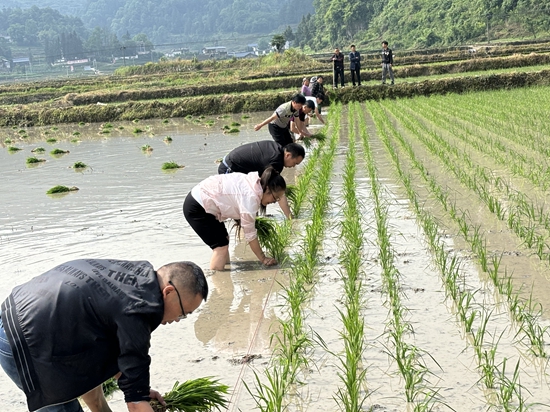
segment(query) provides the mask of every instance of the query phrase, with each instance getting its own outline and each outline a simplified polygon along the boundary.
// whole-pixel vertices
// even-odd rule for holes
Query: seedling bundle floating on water
[[[186,167],[184,165],[180,165],[174,162],[165,162],[162,166],[162,170],[170,170],[175,169],[182,168]]]
[[[53,187],[47,191],[47,194],[55,194],[66,193],[72,191],[77,191],[80,189],[74,186],[70,187],[69,187],[61,185],[58,185]]]
[[[221,411],[227,409],[228,402],[224,395],[228,393],[229,386],[219,383],[218,380],[211,377],[205,377],[186,381],[182,383],[176,382],[172,390],[163,396],[167,406],[162,406],[157,400],[151,400],[151,406],[155,412],[207,412],[215,410]]]

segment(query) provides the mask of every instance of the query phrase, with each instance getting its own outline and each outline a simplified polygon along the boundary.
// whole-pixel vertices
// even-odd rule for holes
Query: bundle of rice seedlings
[[[162,170],[169,170],[174,169],[183,168],[185,167],[184,165],[180,165],[174,162],[165,162],[162,166]]]
[[[77,191],[80,189],[74,186],[73,187],[69,187],[61,185],[58,185],[53,187],[47,191],[47,194],[53,194],[66,193],[72,191]]]
[[[82,169],[87,167],[88,166],[84,163],[79,161],[80,162],[75,162],[73,166],[74,169]]]
[[[38,147],[36,148],[31,150],[31,152],[36,153],[44,153],[45,151],[46,150],[42,147]]]
[[[278,260],[280,260],[282,256],[284,248],[279,237],[278,227],[275,220],[262,216],[257,216],[255,224],[258,240],[262,248],[265,248],[271,256]]]
[[[156,412],[206,412],[216,410],[220,411],[227,409],[228,403],[227,399],[223,396],[228,393],[229,386],[220,384],[218,380],[211,377],[205,377],[187,381],[182,383],[176,382],[172,390],[163,396],[167,406],[162,406],[158,401],[154,400],[150,402],[152,409]]]
[[[296,199],[297,187],[294,185],[288,184],[286,188],[285,196],[286,196],[290,206],[294,205],[296,203]]]
[[[35,164],[43,162],[47,161],[44,159],[39,159],[35,157],[28,157],[26,161],[27,164]]]
[[[165,141],[163,142],[169,143],[173,141],[172,137],[170,136],[166,136],[163,140]]]
[[[68,149],[67,151],[57,148],[50,152],[51,155],[58,155],[65,154],[69,153]]]
[[[112,378],[110,378],[102,384],[103,393],[106,398],[112,395],[115,391],[119,390],[118,384],[116,379]]]
[[[144,152],[149,152],[153,151],[153,149],[150,145],[146,144],[141,147],[141,150]]]
[[[17,152],[23,149],[13,146],[9,146],[8,149],[9,152]]]

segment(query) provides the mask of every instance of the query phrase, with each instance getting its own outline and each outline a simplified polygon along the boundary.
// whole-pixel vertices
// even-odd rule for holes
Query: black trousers
[[[357,76],[357,83],[360,87],[361,83],[360,68],[355,68],[357,69],[350,69],[351,73],[352,84],[355,86],[356,85],[356,81],[355,77]]]

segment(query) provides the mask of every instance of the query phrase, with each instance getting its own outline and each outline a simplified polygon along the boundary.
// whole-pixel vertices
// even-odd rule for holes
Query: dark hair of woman
[[[277,170],[275,170],[272,166],[268,166],[264,171],[261,176],[260,181],[261,186],[264,194],[268,189],[272,194],[286,190],[286,183],[284,179]],[[264,205],[260,205],[260,214],[265,214],[266,207]]]

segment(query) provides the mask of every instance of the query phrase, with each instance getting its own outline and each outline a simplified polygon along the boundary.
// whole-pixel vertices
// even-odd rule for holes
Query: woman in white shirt
[[[260,178],[257,172],[243,173],[220,174],[209,177],[195,186],[186,198],[183,206],[184,216],[194,230],[213,251],[209,269],[216,270],[222,270],[229,261],[229,235],[225,226],[224,221],[228,219],[239,219],[246,239],[257,258],[266,266],[271,266],[277,263],[275,259],[267,257],[262,250],[259,243],[255,226],[255,220],[258,212],[263,212],[268,204],[278,202],[285,193],[286,183],[283,177],[272,167],[267,167]]]

